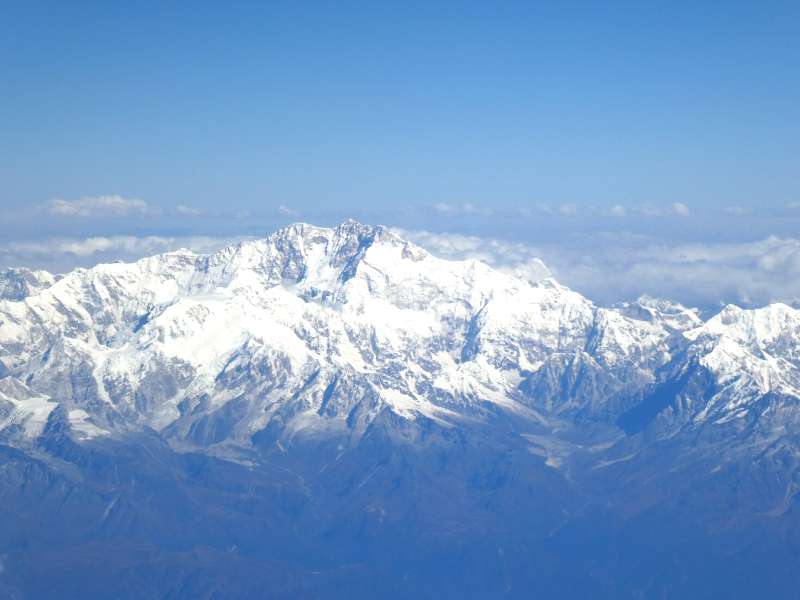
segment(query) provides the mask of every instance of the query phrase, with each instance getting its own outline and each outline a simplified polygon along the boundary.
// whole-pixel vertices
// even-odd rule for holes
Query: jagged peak
[[[385,227],[381,225],[377,225],[375,226],[363,223],[352,218],[348,218],[336,227],[335,230],[339,235],[350,235],[367,236],[374,235],[378,233],[386,231]]]
[[[780,340],[791,345],[797,346],[800,333],[800,311],[786,304],[778,302],[757,308],[749,309],[740,307],[734,304],[728,304],[716,315],[688,335],[692,339],[706,338],[716,340],[725,340],[748,347],[767,347]]]
[[[334,227],[323,227],[300,221],[289,224],[277,230],[262,240],[266,241],[282,239],[295,239],[304,238],[310,235],[321,235],[331,238],[346,238],[351,237],[364,238],[388,233],[388,229],[381,225],[372,225],[363,223],[351,218],[349,218]]]
[[[645,293],[630,301],[619,302],[613,305],[616,308],[625,309],[640,308],[665,313],[670,313],[687,312],[697,314],[698,310],[695,308],[688,307],[679,302],[663,298],[652,296]]]
[[[782,318],[800,318],[800,310],[782,302],[775,302],[764,306],[755,308],[744,308],[734,304],[728,304],[724,306],[720,312],[709,320],[708,323],[734,324],[745,320],[749,321]]]

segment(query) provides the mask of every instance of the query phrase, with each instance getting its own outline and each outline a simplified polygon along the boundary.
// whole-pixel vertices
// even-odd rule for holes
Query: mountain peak
[[[351,218],[349,218],[334,227],[322,227],[304,222],[295,222],[279,229],[265,238],[266,240],[281,239],[307,239],[320,236],[330,239],[356,238],[361,239],[378,236],[389,231],[383,226],[366,224]]]
[[[335,230],[340,234],[366,236],[373,235],[382,231],[385,231],[386,227],[379,225],[375,226],[364,223],[352,218],[348,218],[336,227]]]

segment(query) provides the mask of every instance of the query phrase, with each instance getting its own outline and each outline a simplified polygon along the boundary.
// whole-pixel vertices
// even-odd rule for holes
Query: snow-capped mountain
[[[749,311],[730,305],[701,325],[684,332],[685,347],[663,370],[652,398],[635,407],[623,419],[629,430],[638,431],[653,420],[667,436],[681,430],[703,430],[717,436],[721,427],[727,425],[740,434],[760,437],[770,443],[780,438],[793,439],[795,427],[800,423],[800,311],[780,303]],[[741,441],[728,435],[721,438],[724,443]]]
[[[798,585],[795,554],[800,468],[800,311],[779,303],[752,311],[729,306],[705,322],[696,310],[648,297],[604,308],[546,276],[516,278],[476,261],[442,260],[385,229],[349,221],[332,230],[301,224],[206,255],[181,251],[54,276],[20,270],[3,273],[0,307],[0,512],[14,517],[0,520],[0,597],[165,597],[335,597],[409,597],[429,589],[432,597],[792,597]]]
[[[441,260],[383,228],[348,221],[333,230],[297,223],[261,240],[243,242],[206,256],[180,250],[127,264],[109,264],[73,271],[57,280],[48,274],[19,271],[5,276],[4,299],[0,304],[0,426],[6,439],[30,440],[58,422],[80,439],[153,428],[178,447],[248,447],[254,435],[266,431],[285,441],[296,435],[345,436],[355,441],[384,410],[410,421],[422,417],[453,426],[499,409],[537,422],[576,417],[612,423],[656,388],[693,370],[710,376],[700,397],[679,393],[656,413],[680,414],[680,426],[743,416],[767,393],[796,399],[800,393],[800,312],[782,304],[749,311],[730,306],[704,324],[693,309],[649,298],[605,309],[547,277],[533,283],[503,274],[477,261]]]

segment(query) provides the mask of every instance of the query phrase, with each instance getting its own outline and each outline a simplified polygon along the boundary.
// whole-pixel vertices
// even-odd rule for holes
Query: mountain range
[[[800,485],[800,310],[779,303],[751,310],[729,305],[710,318],[680,304],[647,297],[605,308],[557,282],[543,265],[539,278],[518,279],[477,261],[442,260],[382,227],[348,221],[333,229],[300,224],[205,255],[182,250],[127,263],[104,264],[59,275],[19,268],[0,272],[0,505],[9,517],[0,527],[0,594],[12,598],[43,597],[569,597],[795,597],[800,578],[800,523],[796,498]]]

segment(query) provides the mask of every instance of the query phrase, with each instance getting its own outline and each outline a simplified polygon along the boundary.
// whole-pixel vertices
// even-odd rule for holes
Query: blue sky
[[[231,237],[262,234],[291,219],[331,224],[350,216],[403,228],[564,247],[570,253],[603,235],[650,244],[751,243],[774,237],[793,239],[800,223],[800,10],[798,2],[435,3],[173,3],[62,3],[8,2],[0,28],[0,182],[0,203],[7,217],[0,244],[107,236]],[[25,258],[5,251],[0,246],[0,264]],[[106,201],[116,195],[131,206]]]

